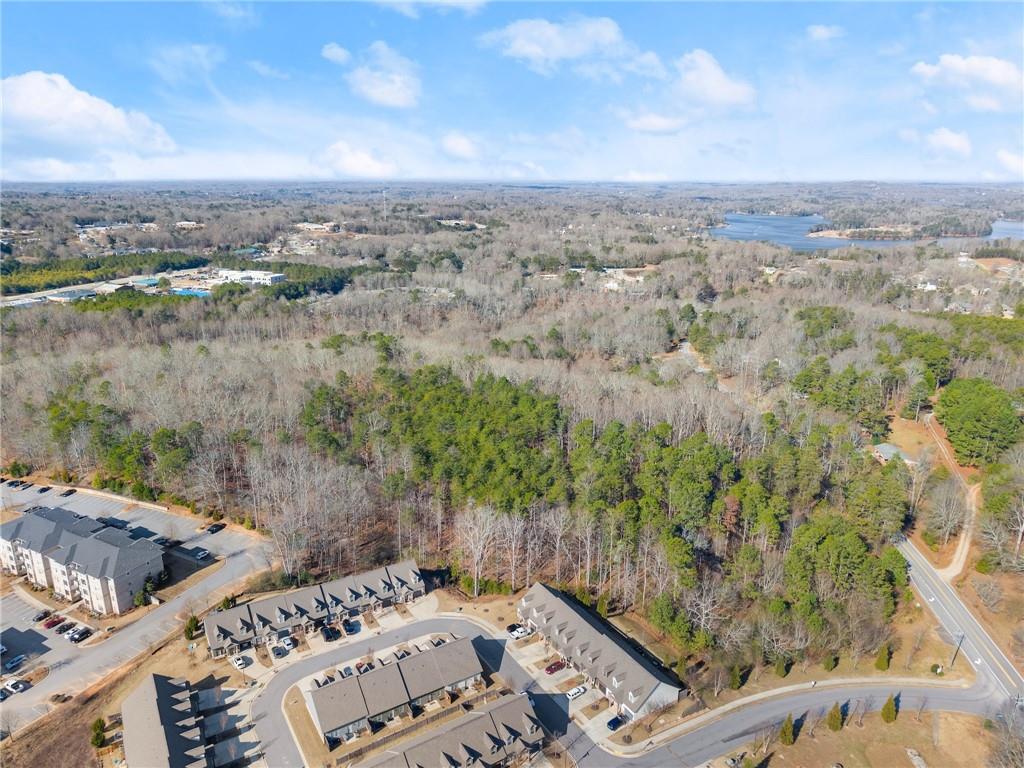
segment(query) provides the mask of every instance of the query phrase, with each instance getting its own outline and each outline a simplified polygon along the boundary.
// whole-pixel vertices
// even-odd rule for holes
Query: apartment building
[[[122,703],[122,723],[125,764],[130,768],[209,768],[214,765],[212,753],[204,736],[203,718],[199,711],[197,691],[185,679],[173,679],[164,675],[149,675]]]
[[[0,564],[6,572],[26,575],[30,581],[40,587],[52,589],[55,595],[70,602],[81,599],[91,612],[102,615],[122,613],[133,606],[135,594],[143,589],[147,580],[155,580],[164,567],[162,547],[144,538],[134,539],[126,531],[108,527],[91,518],[78,515],[62,508],[31,508],[20,517],[0,526]]]
[[[538,582],[531,587],[517,605],[517,612],[523,622],[538,632],[547,644],[613,703],[619,712],[631,718],[642,716],[679,701],[683,688],[636,649],[615,629],[560,593]]]

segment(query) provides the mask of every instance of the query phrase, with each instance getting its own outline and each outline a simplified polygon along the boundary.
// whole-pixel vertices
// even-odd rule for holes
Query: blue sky
[[[449,0],[417,3],[5,3],[2,35],[3,113],[3,178],[13,180],[218,179],[245,178],[563,180],[983,180],[1024,182],[1024,85],[1022,74],[1023,4],[523,3]]]

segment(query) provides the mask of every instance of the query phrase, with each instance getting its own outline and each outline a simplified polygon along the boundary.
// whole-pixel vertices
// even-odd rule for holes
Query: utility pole
[[[950,669],[952,669],[958,654],[965,638],[965,633],[961,631],[958,642],[951,659],[950,665]]]

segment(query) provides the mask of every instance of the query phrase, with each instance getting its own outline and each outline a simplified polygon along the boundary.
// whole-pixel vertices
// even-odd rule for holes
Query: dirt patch
[[[0,524],[8,522],[21,516],[21,513],[9,507],[2,507],[0,510]]]
[[[894,416],[890,423],[890,434],[887,441],[899,448],[912,459],[919,460],[924,449],[930,449],[932,455],[937,458],[937,448],[932,437],[923,423]]]
[[[521,594],[482,596],[473,600],[468,600],[456,591],[449,588],[433,592],[437,598],[439,612],[463,613],[490,626],[497,631],[503,631],[507,625],[519,622],[515,607],[516,602]]]
[[[704,709],[699,701],[689,698],[685,698],[660,711],[631,722],[613,735],[611,740],[615,743],[623,745],[649,739],[680,723]]]
[[[557,689],[561,692],[566,692],[584,683],[584,679],[582,675],[576,675],[571,678],[557,685]]]
[[[580,710],[578,714],[582,715],[587,720],[591,720],[608,711],[610,706],[610,702],[607,698],[603,697]]]
[[[864,716],[862,728],[851,722],[836,734],[820,723],[813,730],[813,737],[805,723],[793,746],[783,746],[776,739],[767,751],[767,757],[759,753],[759,768],[808,768],[841,764],[846,768],[889,768],[912,765],[907,752],[908,748],[916,750],[930,768],[975,768],[986,763],[990,738],[978,718],[950,713],[924,714],[918,723],[914,712],[903,712],[894,724],[884,724],[877,713]],[[713,768],[725,766],[724,757],[712,762]]]

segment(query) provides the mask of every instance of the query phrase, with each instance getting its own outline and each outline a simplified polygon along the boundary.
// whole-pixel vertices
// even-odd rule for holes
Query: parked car
[[[51,629],[56,626],[64,622],[64,618],[61,615],[52,616],[42,624],[45,629]]]
[[[326,626],[322,626],[319,631],[322,638],[325,642],[330,642],[337,638],[340,634],[336,630],[330,627]]]
[[[231,657],[230,662],[236,669],[240,670],[246,667],[248,663],[248,659],[246,657],[239,654]]]
[[[548,665],[545,669],[545,674],[552,675],[560,671],[566,667],[566,663],[562,660],[558,660]]]
[[[15,488],[21,485],[22,481],[15,479],[13,480],[8,481],[7,485],[10,487]]]
[[[34,486],[34,483],[30,482],[23,482],[20,487],[21,490],[25,490],[29,488]]]
[[[510,633],[510,634],[521,628],[521,625],[517,623],[513,623],[506,627],[506,631]]]
[[[37,493],[41,494],[46,492],[52,489],[52,487],[50,486],[43,486],[38,489]]]
[[[207,533],[214,534],[226,528],[226,524],[220,522],[209,525],[207,529]]]
[[[574,700],[578,698],[584,694],[587,690],[585,686],[580,685],[575,687],[568,691],[566,695],[570,701]]]
[[[281,641],[281,645],[286,649],[290,651],[294,649],[297,645],[295,640],[291,636],[287,636]]]
[[[511,638],[515,640],[522,639],[529,636],[531,634],[531,630],[527,627],[523,626],[518,626],[515,630],[511,631],[510,634]]]
[[[62,633],[65,638],[69,640],[74,633],[82,628],[78,627],[75,623],[72,623],[66,631]]]
[[[615,731],[619,729],[625,722],[624,718],[618,715],[607,721],[607,728],[611,731]]]
[[[44,609],[35,614],[32,620],[35,624],[36,623],[43,621],[51,616],[51,611],[48,609]]]
[[[3,702],[10,695],[4,688],[0,687],[0,702]]]
[[[201,561],[206,559],[210,557],[210,552],[204,549],[201,549],[196,552],[194,556],[197,561]]]
[[[76,644],[81,642],[90,637],[94,632],[89,628],[81,628],[69,637],[71,642]]]
[[[75,626],[74,622],[65,621],[57,626],[54,630],[55,634],[62,635],[70,629]]]
[[[347,635],[356,634],[360,631],[361,626],[359,621],[352,621],[345,619],[342,624],[342,628]]]
[[[279,645],[272,646],[272,653],[275,658],[280,658],[287,655],[287,651],[283,646]]]
[[[154,539],[153,543],[163,547],[166,547],[170,540],[166,537],[161,536]]]
[[[22,680],[14,679],[6,682],[4,686],[5,689],[12,693],[19,693],[29,688],[28,684]]]
[[[340,674],[342,678],[347,678],[353,676],[353,670],[351,666],[346,666],[340,670]]]
[[[21,666],[28,657],[23,654],[19,654],[5,663],[4,665],[4,669],[9,672],[14,670]]]
[[[73,488],[69,488],[58,495],[61,497],[68,497],[75,494],[78,490]]]

